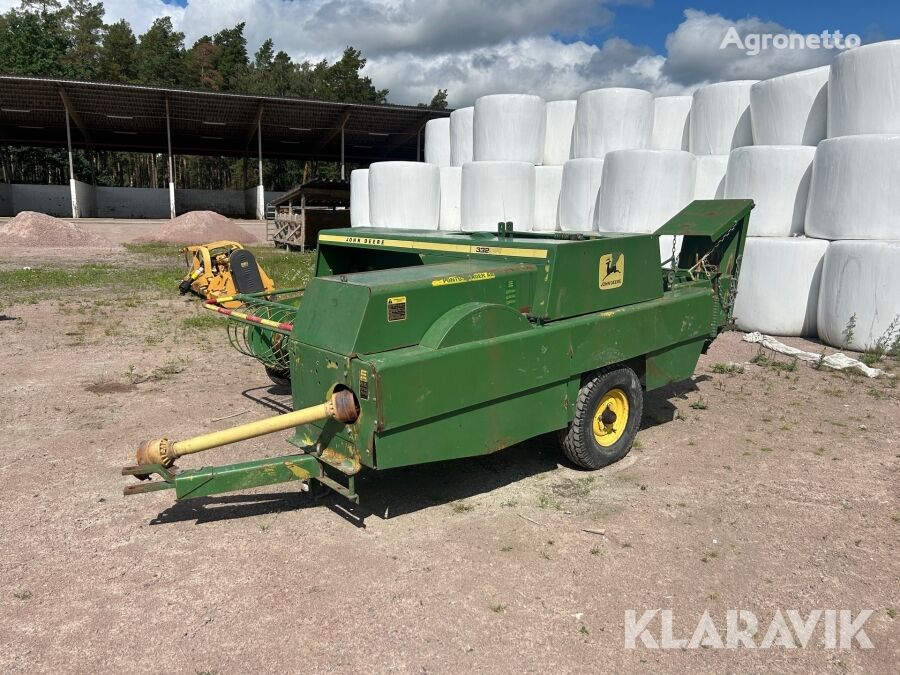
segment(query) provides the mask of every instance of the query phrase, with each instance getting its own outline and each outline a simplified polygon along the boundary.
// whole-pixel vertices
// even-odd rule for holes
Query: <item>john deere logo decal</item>
[[[602,291],[620,287],[623,283],[624,277],[624,269],[625,261],[624,254],[602,254],[599,263],[599,287]]]

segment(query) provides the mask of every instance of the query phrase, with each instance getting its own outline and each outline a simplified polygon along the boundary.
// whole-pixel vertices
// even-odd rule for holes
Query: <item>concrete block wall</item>
[[[180,214],[188,211],[203,210],[210,210],[229,217],[245,218],[253,216],[254,211],[249,211],[246,206],[244,192],[237,190],[211,190],[189,189],[175,189],[175,197],[176,213]]]
[[[97,209],[95,213],[96,217],[109,218],[153,218],[160,219],[169,217],[169,198],[168,189],[159,188],[103,187],[99,186],[95,188]]]
[[[40,185],[0,183],[0,216],[12,216],[22,211],[36,211],[58,217],[72,218],[72,190],[75,194],[80,217],[151,219],[170,218],[169,188],[140,188],[95,186],[75,180],[69,185]],[[209,190],[175,189],[176,214],[197,210],[211,210],[233,218],[257,218],[258,201],[260,192],[258,186],[244,190]],[[267,190],[263,195],[263,205],[282,193]]]
[[[48,185],[10,184],[10,209],[8,215],[14,215],[22,211],[36,211],[58,217],[72,217],[71,191],[69,185]]]

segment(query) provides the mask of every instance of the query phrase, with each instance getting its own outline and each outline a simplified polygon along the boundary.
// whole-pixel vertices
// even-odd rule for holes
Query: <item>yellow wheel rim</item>
[[[613,445],[623,436],[628,423],[629,411],[629,402],[626,394],[623,390],[616,388],[610,390],[604,394],[595,410],[592,428],[595,440],[600,446],[607,447]]]

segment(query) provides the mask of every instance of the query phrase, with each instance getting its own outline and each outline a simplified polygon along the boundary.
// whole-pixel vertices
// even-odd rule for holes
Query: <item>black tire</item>
[[[564,453],[571,462],[586,469],[598,469],[622,459],[631,449],[641,421],[643,404],[643,394],[639,379],[633,370],[625,366],[610,366],[590,374],[584,379],[575,406],[575,416],[569,427],[561,432],[561,445]],[[617,419],[605,425],[599,415],[606,414],[609,421],[611,406],[620,404],[623,398],[627,401],[627,417],[623,429],[616,427]],[[597,417],[597,434],[610,436],[610,443],[605,445],[598,441],[593,428]],[[603,411],[598,409],[607,396]]]
[[[270,380],[278,387],[290,389],[291,385],[290,372],[265,366],[265,371]]]

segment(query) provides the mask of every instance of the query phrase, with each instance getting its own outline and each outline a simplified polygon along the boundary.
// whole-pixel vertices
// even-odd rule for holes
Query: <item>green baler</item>
[[[513,232],[508,222],[493,232],[470,233],[358,228],[321,232],[315,274],[298,302],[280,303],[271,296],[243,296],[244,307],[229,318],[251,328],[250,350],[277,335],[282,367],[289,366],[294,412],[183,441],[156,439],[140,446],[137,463],[122,472],[152,481],[129,484],[126,494],[173,488],[179,500],[293,480],[321,482],[356,501],[354,477],[362,468],[381,469],[486,454],[548,432],[559,432],[563,451],[573,463],[592,470],[618,460],[630,450],[641,419],[643,393],[691,376],[701,353],[729,323],[752,202],[748,200],[695,201],[653,234],[546,234]],[[292,428],[293,454],[224,466],[181,471],[173,464],[178,457],[243,439]],[[681,251],[675,260],[659,265],[659,235],[683,236]]]

